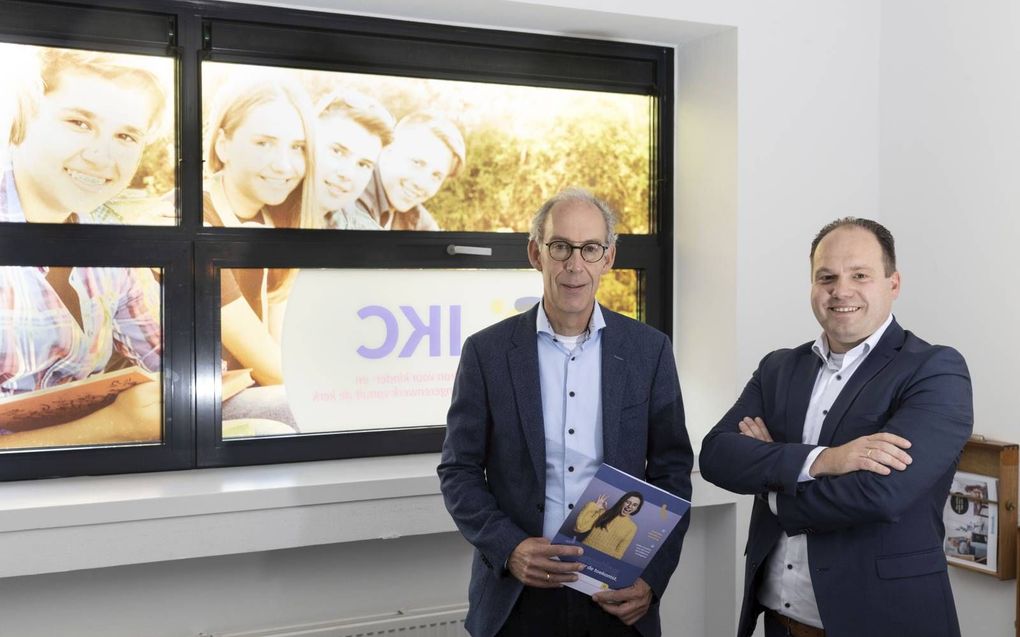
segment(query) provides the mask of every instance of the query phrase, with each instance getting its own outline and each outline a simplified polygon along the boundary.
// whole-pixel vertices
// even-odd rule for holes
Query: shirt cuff
[[[829,447],[822,446],[818,446],[809,453],[805,460],[798,478],[798,482],[808,482],[816,479],[809,473],[811,467],[819,455]]]

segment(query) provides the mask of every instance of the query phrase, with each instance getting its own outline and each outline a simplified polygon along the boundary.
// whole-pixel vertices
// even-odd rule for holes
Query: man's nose
[[[848,280],[841,278],[834,282],[830,293],[832,297],[841,298],[850,294],[852,288]]]
[[[568,270],[573,271],[580,270],[583,266],[583,260],[581,256],[581,250],[575,248],[572,250],[570,255],[566,261],[566,266]]]

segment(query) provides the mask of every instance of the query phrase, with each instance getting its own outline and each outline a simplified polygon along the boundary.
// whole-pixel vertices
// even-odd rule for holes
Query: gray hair
[[[606,238],[607,245],[612,246],[616,244],[618,236],[615,231],[617,216],[609,204],[589,191],[581,188],[571,187],[557,194],[545,202],[538,210],[532,218],[529,239],[539,244],[544,243],[544,236],[545,224],[550,211],[557,204],[565,202],[577,202],[589,204],[597,209],[602,215],[607,229]]]

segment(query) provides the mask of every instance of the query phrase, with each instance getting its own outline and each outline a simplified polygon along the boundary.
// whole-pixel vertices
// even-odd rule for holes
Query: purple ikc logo
[[[446,306],[444,319],[444,307],[440,305],[428,305],[427,310],[427,320],[423,319],[414,307],[401,305],[398,310],[406,321],[405,330],[410,330],[398,355],[399,359],[412,357],[424,340],[428,342],[428,358],[443,357],[442,349],[445,322],[447,341],[447,356],[459,358],[463,342],[461,332],[461,305]],[[382,359],[393,353],[401,339],[401,324],[396,313],[383,306],[377,305],[369,305],[358,310],[357,315],[363,320],[381,320],[386,334],[381,344],[377,347],[359,346],[357,352],[361,357],[369,359]]]

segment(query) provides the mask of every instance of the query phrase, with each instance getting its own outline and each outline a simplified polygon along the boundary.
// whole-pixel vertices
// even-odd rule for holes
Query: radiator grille
[[[198,637],[465,637],[464,622],[467,611],[466,605],[456,605],[399,611],[383,614],[315,623],[258,629],[253,631],[201,633]]]

